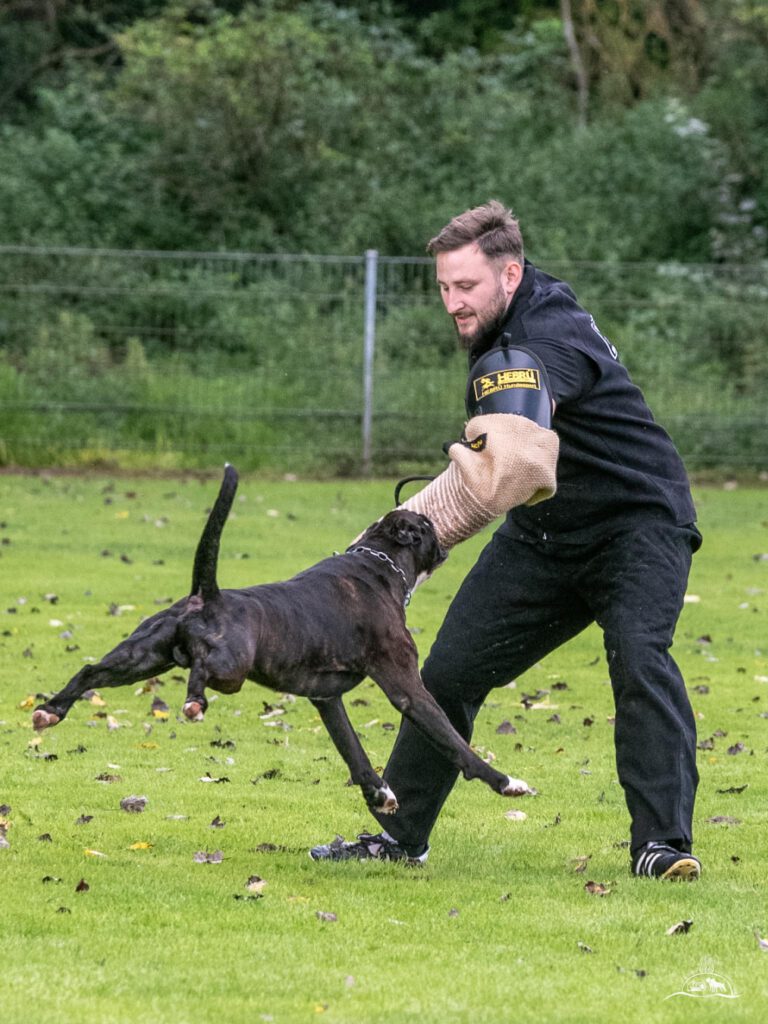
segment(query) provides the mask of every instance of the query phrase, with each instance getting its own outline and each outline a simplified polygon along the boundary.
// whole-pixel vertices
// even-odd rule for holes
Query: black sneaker
[[[422,864],[427,860],[429,848],[417,856],[411,856],[391,837],[387,833],[375,834],[361,833],[355,841],[345,841],[342,836],[337,836],[331,843],[315,846],[308,853],[313,860],[343,861],[352,859],[363,860],[373,859],[395,861],[403,861],[410,865]]]
[[[637,853],[633,858],[632,871],[636,876],[653,877],[669,880],[693,881],[698,879],[701,873],[701,862],[691,854],[682,852],[663,842],[647,842]]]

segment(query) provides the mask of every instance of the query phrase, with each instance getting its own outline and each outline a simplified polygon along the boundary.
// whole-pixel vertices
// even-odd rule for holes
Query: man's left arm
[[[554,403],[546,370],[538,357],[527,349],[502,346],[487,353],[478,360],[471,371],[468,389],[467,406],[470,417],[461,440],[448,445],[449,466],[426,487],[404,503],[403,507],[424,514],[433,521],[440,544],[448,548],[470,537],[496,518],[519,505],[532,505],[555,494],[559,440],[551,425]]]

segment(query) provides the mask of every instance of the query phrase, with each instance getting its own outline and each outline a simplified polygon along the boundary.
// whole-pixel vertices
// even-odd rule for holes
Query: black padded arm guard
[[[509,335],[504,335],[501,345],[492,348],[479,357],[470,369],[466,397],[466,410],[469,418],[490,413],[510,413],[524,416],[546,429],[551,427],[553,402],[546,369],[540,359],[529,350],[521,347],[511,347]]]

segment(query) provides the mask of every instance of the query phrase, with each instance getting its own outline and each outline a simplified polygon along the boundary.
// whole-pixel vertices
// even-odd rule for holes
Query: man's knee
[[[669,653],[671,639],[644,631],[627,631],[613,637],[605,636],[605,647],[610,676],[615,692],[627,694],[637,690],[643,691],[671,685],[676,687],[681,681],[679,670]]]
[[[454,660],[433,649],[426,660],[422,670],[422,678],[425,686],[443,710],[454,727],[466,741],[470,738],[475,715],[477,710],[482,703],[483,695],[471,692],[470,685],[472,674],[458,671]]]

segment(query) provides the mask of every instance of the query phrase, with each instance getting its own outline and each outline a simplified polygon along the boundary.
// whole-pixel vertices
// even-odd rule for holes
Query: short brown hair
[[[427,251],[432,255],[452,251],[474,242],[489,259],[510,258],[524,262],[524,245],[518,222],[510,210],[497,200],[490,201],[454,217],[427,245]]]

